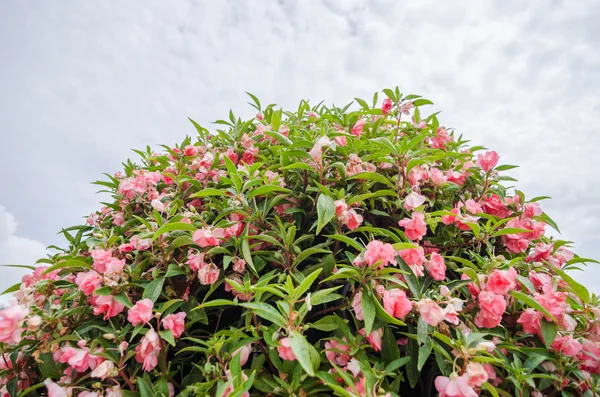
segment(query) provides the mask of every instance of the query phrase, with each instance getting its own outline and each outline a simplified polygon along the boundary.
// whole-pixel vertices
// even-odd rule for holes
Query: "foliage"
[[[0,312],[0,376],[3,395],[98,396],[319,396],[395,396],[399,395],[488,396],[594,395],[600,388],[599,301],[565,272],[588,260],[572,255],[567,242],[544,236],[546,226],[557,227],[537,204],[543,197],[527,199],[523,193],[502,184],[515,180],[501,173],[515,167],[498,164],[498,155],[481,147],[471,147],[456,133],[440,125],[436,114],[421,116],[421,108],[432,103],[415,95],[405,95],[387,88],[381,105],[376,93],[371,104],[357,98],[359,108],[311,106],[304,100],[294,112],[263,106],[250,94],[257,117],[247,122],[233,116],[216,122],[224,129],[211,133],[193,121],[198,137],[155,154],[148,146],[138,163],[124,162],[124,171],[97,183],[115,199],[89,217],[86,224],[62,230],[69,247],[46,259],[9,292],[15,292],[15,303]]]

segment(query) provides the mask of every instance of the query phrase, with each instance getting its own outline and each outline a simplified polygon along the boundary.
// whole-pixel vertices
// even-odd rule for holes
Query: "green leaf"
[[[401,243],[396,243],[392,244],[393,248],[397,251],[401,250],[417,248],[420,247],[416,244],[409,243],[399,242]]]
[[[150,299],[154,304],[159,297],[162,291],[165,278],[161,277],[154,280],[146,286],[142,295],[143,299]]]
[[[335,203],[333,199],[325,194],[321,194],[317,201],[317,208],[318,220],[317,225],[316,234],[319,234],[323,227],[331,221],[335,214]]]
[[[165,233],[172,231],[180,230],[191,231],[196,231],[197,227],[187,223],[179,222],[172,223],[168,223],[161,227],[154,233],[152,237],[152,241],[154,241],[160,236]]]
[[[377,315],[377,318],[391,324],[404,326],[407,324],[402,321],[392,316],[383,308],[378,299],[372,299],[375,304],[376,311]]]
[[[3,291],[0,295],[2,295],[18,291],[20,289],[21,283],[17,283]]]
[[[314,369],[312,365],[309,351],[310,347],[307,341],[303,335],[296,331],[291,331],[289,335],[292,350],[298,361],[306,373],[310,376],[314,376]]]
[[[40,363],[37,365],[42,375],[46,378],[59,379],[61,376],[61,372],[58,367],[51,353],[44,353],[40,355]]]
[[[260,196],[267,195],[267,194],[275,192],[280,193],[288,193],[291,191],[288,189],[284,188],[277,185],[265,185],[260,187],[259,187],[250,191],[247,195],[247,199],[250,200],[255,197]]]
[[[140,391],[140,397],[154,397],[155,395],[154,390],[152,384],[148,380],[143,378],[144,377],[138,377],[137,379]]]
[[[89,264],[80,260],[70,259],[59,262],[45,270],[43,274],[49,273],[55,270],[70,268],[79,269],[81,268],[86,269],[92,269],[92,266]]]
[[[381,183],[391,187],[395,187],[394,185],[389,179],[382,175],[378,173],[372,172],[361,172],[363,173],[359,173],[347,178],[349,180],[356,180],[354,179],[362,180],[366,180]]]
[[[187,275],[187,273],[181,268],[178,265],[174,264],[169,264],[165,277],[171,277],[181,275]]]
[[[492,237],[496,237],[504,235],[512,234],[527,233],[531,232],[531,230],[518,228],[504,228],[492,234]]]
[[[394,371],[406,364],[406,363],[410,361],[410,357],[403,357],[395,360],[389,363],[385,368],[385,372],[389,373]]]
[[[301,162],[295,162],[297,163],[290,164],[281,168],[281,170],[301,169],[303,169],[309,171],[314,172],[314,169],[309,165],[305,163]]]
[[[585,303],[590,303],[590,295],[588,290],[582,285],[576,281],[559,268],[554,267],[554,271],[559,274],[562,278],[569,286],[574,293],[578,297]]]
[[[331,253],[331,251],[329,250],[324,249],[320,248],[313,248],[315,247],[304,250],[299,254],[297,256],[294,262],[294,266],[300,263],[309,257],[316,254],[323,253]]]
[[[516,298],[516,299],[529,306],[538,310],[548,317],[556,321],[556,320],[550,313],[550,312],[534,299],[527,295],[517,291],[509,291],[509,294]]]
[[[287,322],[283,316],[272,306],[266,303],[258,302],[252,302],[250,303],[242,303],[239,305],[250,309],[254,313],[259,316],[279,326],[285,326]]]
[[[431,353],[432,347],[432,341],[429,335],[429,325],[424,321],[422,317],[419,317],[417,329],[417,341],[419,345],[417,369],[420,372],[427,361]]]
[[[206,197],[219,197],[226,196],[226,194],[224,190],[217,189],[213,188],[206,188],[201,191],[191,195],[189,196],[193,198],[197,197],[199,198]]]
[[[131,308],[133,305],[129,297],[125,291],[122,291],[118,294],[114,295],[114,299],[118,302],[124,305],[128,308]]]
[[[413,271],[402,259],[398,259],[399,268],[405,272],[404,277],[406,281],[408,286],[415,298],[419,299],[421,298],[420,287],[419,282]]]
[[[343,235],[335,234],[337,235],[326,235],[325,237],[340,241],[354,248],[359,252],[363,250],[364,248],[357,242],[353,239],[347,236]]]
[[[321,272],[322,271],[321,267],[303,279],[301,283],[299,285],[294,292],[294,300],[297,300],[310,288]]]
[[[528,369],[532,372],[540,364],[548,359],[548,357],[543,355],[537,354],[531,354],[527,359],[524,364],[523,367]]]
[[[254,263],[252,257],[249,245],[249,242],[247,238],[244,238],[242,242],[242,255],[249,267],[253,272],[255,274],[257,274]]]
[[[320,319],[317,322],[309,324],[311,329],[316,329],[322,331],[332,331],[338,329],[339,325],[338,324],[338,320],[333,316],[327,316]]]
[[[543,318],[540,325],[541,331],[546,347],[549,348],[552,343],[557,336],[558,328],[554,322],[550,322]]]
[[[112,295],[113,291],[112,287],[108,286],[104,286],[93,291],[93,295],[100,296],[108,296]]]
[[[361,304],[363,311],[364,316],[365,328],[366,335],[369,335],[372,331],[373,326],[377,311],[376,306],[375,299],[370,291],[366,287],[362,293],[362,300]]]
[[[176,346],[176,342],[175,341],[174,336],[171,330],[162,330],[158,332],[161,338],[169,343],[170,345],[175,346]]]
[[[216,299],[214,300],[208,301],[200,304],[195,308],[193,310],[201,309],[206,308],[224,306],[233,306],[237,305],[237,303],[233,301],[225,299]]]
[[[35,266],[27,265],[8,264],[7,264],[2,264],[4,265],[0,265],[2,267],[22,268],[24,269],[35,270],[36,268]]]
[[[493,397],[499,397],[496,387],[487,382],[483,382],[482,387],[488,391]]]
[[[397,343],[397,340],[390,327],[386,325],[384,328],[384,332],[382,340],[382,349],[381,354],[384,362],[388,364],[400,358],[400,354],[399,347]]]
[[[406,348],[406,356],[411,357],[406,368],[407,375],[411,388],[414,388],[416,386],[419,376],[419,370],[417,369],[418,363],[417,359],[418,355],[419,347],[418,342],[412,338],[408,338],[408,342]],[[409,331],[414,334],[414,326],[409,326]]]
[[[413,105],[416,106],[430,105],[434,103],[429,100],[421,98],[422,99],[417,99],[413,101]]]

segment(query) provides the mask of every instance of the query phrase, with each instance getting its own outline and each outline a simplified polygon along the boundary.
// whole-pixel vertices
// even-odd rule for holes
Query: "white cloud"
[[[14,216],[10,213],[0,204],[0,264],[4,265],[8,264],[13,265],[32,265],[39,259],[46,256],[46,252],[45,245],[40,242],[30,239],[22,237],[17,234],[17,228],[18,224]],[[21,281],[21,277],[31,272],[27,269],[8,267],[0,267],[0,292]],[[10,294],[0,296],[0,304],[5,303],[10,299]]]
[[[434,108],[443,110],[441,120],[475,142],[499,151],[503,162],[522,166],[511,174],[521,179],[517,186],[529,196],[549,195],[554,198],[543,206],[562,228],[564,238],[575,241],[579,254],[600,258],[600,188],[594,183],[600,164],[600,140],[596,133],[600,110],[600,23],[600,2],[589,0],[574,2],[553,0],[526,2],[485,1],[421,2],[325,0],[215,1],[146,2],[143,8],[133,3],[39,2],[34,8],[19,2],[0,2],[0,45],[5,73],[0,74],[0,131],[7,131],[0,152],[1,169],[15,170],[4,174],[0,199],[21,222],[21,235],[51,243],[60,243],[55,231],[75,223],[99,205],[90,182],[118,169],[121,161],[132,155],[128,148],[139,148],[148,144],[173,143],[194,132],[186,119],[188,115],[204,125],[226,116],[230,107],[238,114],[251,115],[244,91],[254,92],[264,102],[293,107],[300,98],[344,104],[356,96],[368,97],[381,88],[397,85],[405,92],[422,94],[437,103]],[[578,278],[600,293],[600,270],[589,268]]]

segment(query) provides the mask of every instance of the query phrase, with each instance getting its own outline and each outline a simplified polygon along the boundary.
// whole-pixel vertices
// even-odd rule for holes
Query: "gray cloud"
[[[101,2],[22,3],[17,1],[0,3],[0,48],[5,72],[0,77],[0,130],[5,141],[0,150],[0,160],[4,170],[0,200],[20,222],[20,236],[50,244],[62,242],[56,232],[62,227],[82,222],[82,217],[98,207],[95,189],[89,182],[120,168],[120,162],[133,155],[128,149],[179,141],[193,130],[186,119],[188,115],[204,125],[227,114],[229,108],[245,116],[252,115],[243,91],[253,92],[264,101],[292,107],[302,98],[343,104],[357,96],[368,97],[383,87],[399,85],[403,91],[422,94],[437,103],[432,110],[443,110],[441,120],[475,142],[498,150],[504,162],[522,166],[511,174],[521,181],[516,185],[529,196],[549,195],[554,198],[543,206],[562,228],[563,238],[575,241],[578,254],[599,257],[596,247],[600,245],[600,190],[596,185],[600,143],[596,135],[600,104],[600,56],[599,29],[600,3],[592,0],[511,2],[498,1],[441,3],[433,0],[419,2],[310,0],[306,1],[199,1],[127,3]],[[579,278],[600,293],[600,271],[590,267]]]
[[[17,233],[17,228],[18,224],[13,215],[6,211],[4,207],[0,205],[0,264],[7,265],[19,264],[20,265],[33,265],[39,258],[46,257],[45,245],[37,241],[23,237]],[[6,267],[1,267],[0,272],[1,276],[0,281],[0,292],[17,283],[20,282],[22,276],[30,272],[22,268]],[[0,296],[0,304],[5,303],[10,300],[10,294]]]

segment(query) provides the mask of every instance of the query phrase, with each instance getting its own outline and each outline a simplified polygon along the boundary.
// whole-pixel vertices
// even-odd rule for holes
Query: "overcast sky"
[[[564,239],[575,241],[577,254],[600,259],[600,165],[598,127],[600,108],[600,4],[599,0],[564,1],[399,1],[395,0],[209,1],[29,1],[5,0],[0,2],[0,133],[3,139],[0,149],[0,263],[31,263],[44,254],[44,246],[64,243],[56,233],[63,227],[81,223],[83,216],[100,207],[96,187],[89,182],[120,169],[120,162],[134,155],[129,149],[164,143],[171,145],[194,133],[187,116],[212,129],[210,122],[227,116],[230,107],[237,115],[252,116],[244,91],[255,93],[263,102],[295,107],[301,98],[345,105],[355,96],[371,98],[374,91],[398,85],[403,92],[422,94],[436,103],[432,110],[442,110],[441,121],[472,140],[498,151],[503,162],[522,166],[511,174],[521,181],[516,185],[529,196],[552,195],[542,206],[559,224]],[[596,292],[600,292],[600,268],[592,265],[576,277]],[[19,281],[20,271],[2,268],[0,290]]]

